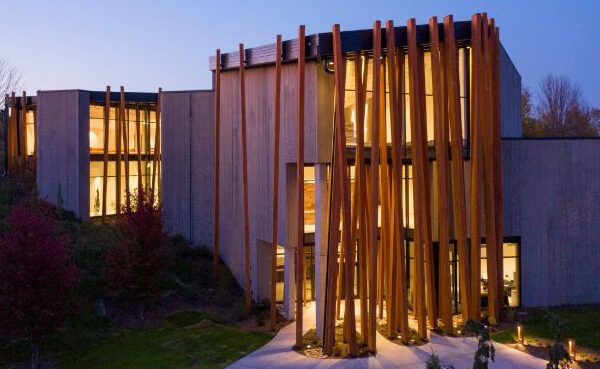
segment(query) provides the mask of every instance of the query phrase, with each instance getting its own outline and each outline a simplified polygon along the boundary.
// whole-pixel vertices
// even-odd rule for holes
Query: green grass
[[[216,323],[213,315],[201,312],[185,312],[174,314],[157,327],[145,329],[125,330],[111,328],[106,324],[88,317],[85,320],[86,327],[77,326],[70,328],[42,346],[42,354],[52,353],[51,357],[60,368],[78,369],[129,368],[135,369],[148,368],[222,368],[262,346],[273,337],[266,333],[244,331],[234,326]],[[20,347],[4,353],[0,347],[0,357],[4,355],[18,355],[19,361],[26,361],[26,347]],[[0,360],[0,366],[10,367],[10,363],[4,363]]]
[[[568,307],[552,309],[552,312],[559,317],[565,328],[565,338],[570,339],[575,339],[578,346],[587,348],[600,352],[600,306],[579,306],[577,307]],[[525,340],[532,339],[553,339],[552,330],[550,322],[546,312],[542,310],[537,310],[530,316],[520,321],[523,326]],[[493,339],[499,342],[513,342],[517,340],[517,334],[516,329],[493,332],[491,335]]]

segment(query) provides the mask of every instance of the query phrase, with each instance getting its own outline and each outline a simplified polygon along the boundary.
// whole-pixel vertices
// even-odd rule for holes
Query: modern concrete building
[[[390,279],[402,264],[400,278],[405,282],[407,310],[414,311],[427,294],[426,313],[444,313],[444,284],[448,282],[451,313],[462,313],[460,234],[468,235],[467,265],[479,276],[465,281],[479,307],[489,308],[491,284],[496,283],[499,304],[515,307],[600,303],[600,176],[597,163],[600,152],[600,139],[528,139],[521,137],[521,77],[499,39],[494,50],[494,24],[476,16],[472,21],[400,27],[394,29],[396,74],[390,73],[389,33],[384,28],[378,46],[376,29],[343,32],[337,44],[333,33],[318,33],[304,37],[302,48],[298,38],[282,42],[280,91],[277,86],[276,43],[243,50],[245,94],[241,96],[240,52],[226,53],[208,62],[219,83],[217,90],[150,93],[129,93],[82,91],[39,91],[35,97],[9,98],[7,170],[36,173],[39,194],[84,218],[114,215],[125,200],[125,192],[143,186],[160,193],[167,232],[183,235],[194,244],[213,248],[215,237],[215,116],[219,119],[218,235],[219,255],[243,287],[249,278],[253,300],[271,299],[272,265],[276,265],[276,300],[282,303],[287,319],[295,317],[298,233],[303,235],[304,300],[316,300],[317,330],[321,335],[325,321],[327,281],[339,279],[338,301],[346,297],[345,274],[327,267],[331,239],[332,195],[339,187],[331,184],[336,165],[334,152],[335,120],[343,112],[349,189],[356,189],[358,160],[370,167],[374,109],[379,111],[380,136],[379,197],[375,219],[380,241],[382,275],[367,279],[377,290],[379,314],[389,314]],[[300,223],[298,204],[298,170],[299,54],[304,49],[304,125],[303,214]],[[356,259],[351,261],[355,297],[363,296],[361,240],[354,236]],[[274,187],[276,92],[280,95],[279,187]],[[273,195],[278,194],[278,229],[276,261],[272,263]],[[446,137],[447,175],[441,182],[438,138]],[[496,263],[488,262],[487,236],[491,230],[497,234]],[[336,76],[345,76],[343,105],[336,115]],[[452,105],[460,109],[456,112],[459,140],[452,140]],[[400,163],[395,162],[395,122],[401,138]],[[429,233],[433,264],[418,258],[428,251],[424,235]],[[454,181],[463,182],[463,210],[453,202],[460,193]],[[249,273],[246,268],[244,225],[248,225]],[[366,150],[361,154],[358,122],[362,120]],[[429,272],[425,292],[419,292],[419,274]],[[334,60],[335,46],[339,44],[344,65]],[[242,146],[242,116],[245,120],[247,149]],[[411,81],[413,71],[422,80],[419,91]],[[244,183],[246,182],[247,221],[244,217]],[[419,151],[424,155],[425,161],[412,165]],[[454,165],[459,160],[465,166],[459,176]],[[476,25],[484,31],[481,39],[474,38]],[[350,263],[339,261],[337,251],[334,258],[345,271]],[[401,203],[402,214],[392,215],[396,203]],[[401,247],[405,260],[392,257],[397,250]],[[381,52],[380,72],[372,68]],[[457,228],[462,210],[466,223]],[[382,91],[372,89],[378,77]],[[403,225],[389,220],[400,215]],[[410,124],[421,121],[421,132]],[[438,209],[446,202],[446,217]],[[440,240],[447,237],[448,244],[440,248]],[[453,81],[459,94],[452,98]],[[473,233],[482,238],[471,243]],[[497,157],[499,166],[487,159]],[[397,170],[399,181],[391,179]],[[487,224],[491,216],[499,219]]]

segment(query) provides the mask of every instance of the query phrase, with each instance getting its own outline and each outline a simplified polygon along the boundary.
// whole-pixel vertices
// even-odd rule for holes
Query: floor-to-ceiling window
[[[151,188],[156,131],[156,110],[154,105],[129,103],[126,108],[125,119],[120,138],[116,136],[117,124],[118,105],[116,103],[111,105],[109,112],[108,143],[108,157],[106,177],[106,211],[108,215],[115,214],[117,210],[117,196],[119,196],[121,206],[125,204],[126,198],[127,181],[130,193],[134,194],[138,188],[139,180],[144,188]],[[105,110],[104,104],[90,104],[89,144],[90,148],[90,216],[98,216],[102,214],[104,172]],[[121,154],[120,163],[120,188],[119,195],[117,195],[117,139],[120,139]],[[125,134],[128,149],[129,171],[129,178],[126,178],[126,164],[124,159],[125,145],[123,138],[123,128],[126,130]],[[158,189],[160,158],[158,158],[155,171],[155,193]],[[139,144],[138,141],[138,125],[139,127]]]

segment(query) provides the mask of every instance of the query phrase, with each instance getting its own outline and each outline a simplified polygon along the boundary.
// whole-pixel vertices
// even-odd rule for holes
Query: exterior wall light
[[[334,63],[333,59],[324,59],[324,68],[325,72],[330,73],[334,73]]]
[[[568,353],[570,357],[574,359],[576,354],[576,345],[575,340],[571,339],[569,339],[568,342]]]
[[[523,327],[521,324],[518,324],[517,328],[518,338],[518,342],[522,344],[524,344]]]

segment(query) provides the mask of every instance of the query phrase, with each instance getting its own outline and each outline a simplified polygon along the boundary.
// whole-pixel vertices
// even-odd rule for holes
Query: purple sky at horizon
[[[276,33],[281,33],[284,39],[295,38],[298,24],[305,24],[307,34],[329,31],[333,23],[340,23],[342,30],[371,28],[374,20],[393,19],[397,25],[403,25],[408,18],[415,17],[418,24],[427,23],[429,16],[453,14],[456,20],[469,20],[472,13],[484,11],[497,20],[502,42],[522,77],[523,86],[530,86],[535,93],[540,79],[547,74],[565,75],[580,85],[587,103],[600,107],[600,21],[600,1],[575,0],[567,2],[556,0],[507,1],[471,0],[441,2],[436,0],[406,1],[324,1],[308,0],[297,2],[269,0],[250,2],[224,0],[216,2],[181,0],[161,1],[119,0],[91,1],[59,0],[43,2],[7,2],[0,25],[0,54],[22,72],[24,88],[32,95],[36,90],[77,88],[102,91],[107,84],[116,88],[123,84],[127,91],[156,91],[159,85],[166,90],[201,89],[211,88],[211,75],[208,70],[208,58],[218,48],[225,52],[235,50],[240,41],[249,47],[275,42]]]

